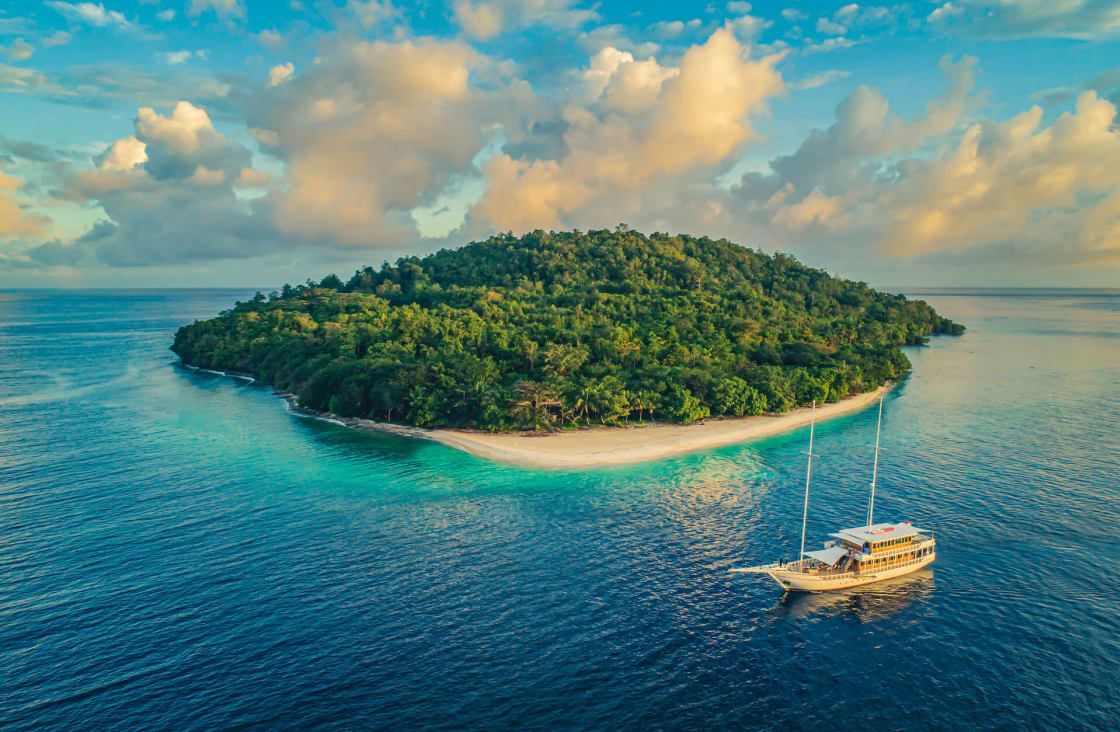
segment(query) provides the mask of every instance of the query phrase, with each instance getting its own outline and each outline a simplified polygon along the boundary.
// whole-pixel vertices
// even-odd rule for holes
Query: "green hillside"
[[[212,319],[184,326],[177,332],[172,349],[186,364],[247,372],[297,396],[302,407],[421,426],[479,427],[490,431],[653,420],[688,423],[709,416],[781,412],[814,400],[831,401],[874,388],[910,369],[900,346],[925,343],[928,334],[963,333],[964,327],[940,316],[926,303],[871,290],[867,285],[834,277],[781,254],[769,256],[726,241],[655,233],[648,237],[620,226],[617,230],[506,235],[428,256],[361,270],[345,282],[335,276],[243,302]]]

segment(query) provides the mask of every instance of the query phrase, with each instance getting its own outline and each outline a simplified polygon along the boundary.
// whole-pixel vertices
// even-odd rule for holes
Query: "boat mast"
[[[873,475],[870,487],[871,488],[869,505],[867,519],[867,526],[869,529],[873,522],[873,515],[875,492],[877,476],[877,469],[879,450],[881,423],[883,404],[883,397],[881,394],[880,399],[878,419],[876,434],[875,448],[873,468]]]
[[[815,399],[812,403],[810,438],[809,444],[808,459],[804,505],[803,514],[803,522],[801,540],[801,546],[798,560],[802,561],[804,557],[804,550],[806,530],[807,514],[809,495],[811,468],[813,453],[813,440],[815,424]]]

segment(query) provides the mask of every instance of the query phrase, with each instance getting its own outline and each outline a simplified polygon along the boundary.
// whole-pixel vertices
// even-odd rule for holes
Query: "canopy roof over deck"
[[[849,541],[861,545],[866,542],[871,544],[892,539],[909,537],[922,532],[919,528],[913,526],[908,522],[900,523],[884,523],[841,530],[836,533],[830,534],[831,537]]]
[[[824,549],[806,552],[806,555],[822,562],[828,565],[832,565],[842,557],[848,553],[848,550],[842,547],[830,547]]]

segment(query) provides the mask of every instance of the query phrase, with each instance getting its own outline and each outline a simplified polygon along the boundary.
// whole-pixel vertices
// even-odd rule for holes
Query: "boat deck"
[[[874,570],[852,571],[851,569],[841,570],[823,564],[816,560],[811,559],[798,561],[774,563],[745,568],[736,568],[731,571],[769,574],[774,572],[796,574],[808,576],[832,579],[839,579],[849,577],[871,577],[877,572],[896,569],[928,562],[929,556],[919,556],[911,559],[890,564],[884,567]],[[934,541],[932,537],[924,537],[922,541],[916,541],[910,546],[926,546]]]

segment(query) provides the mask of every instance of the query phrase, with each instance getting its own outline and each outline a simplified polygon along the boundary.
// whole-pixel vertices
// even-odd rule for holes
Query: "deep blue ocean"
[[[1120,726],[1120,292],[936,292],[922,296],[969,332],[908,350],[915,370],[886,400],[876,518],[912,521],[937,533],[940,555],[931,568],[902,579],[836,594],[785,596],[768,578],[728,573],[730,566],[794,557],[799,542],[807,431],[648,464],[583,472],[533,471],[495,464],[437,444],[368,434],[294,415],[263,385],[183,368],[167,348],[178,325],[215,314],[252,290],[0,292],[0,729],[642,729],[1103,730]],[[831,532],[863,521],[875,428],[875,410],[818,425],[808,532],[813,549]]]

